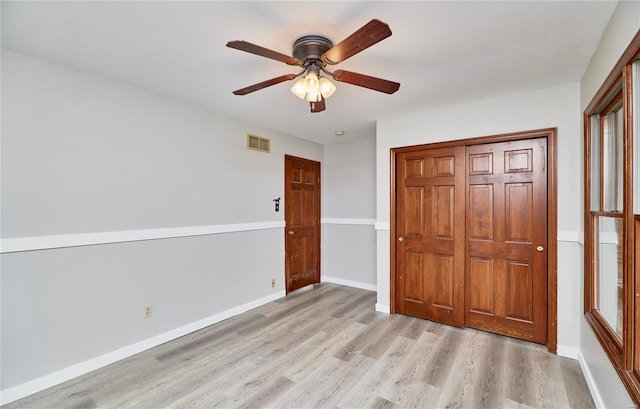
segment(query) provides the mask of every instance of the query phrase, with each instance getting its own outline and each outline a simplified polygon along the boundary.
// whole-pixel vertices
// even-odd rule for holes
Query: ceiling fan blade
[[[310,102],[311,112],[314,113],[321,112],[325,110],[326,109],[325,100],[322,96],[321,100],[317,102]]]
[[[229,41],[225,46],[232,48],[268,58],[285,63],[289,65],[298,65],[302,66],[303,62],[293,57],[268,49],[245,41]]]
[[[296,75],[292,74],[285,75],[268,80],[237,90],[232,92],[235,95],[244,95],[260,90],[264,88],[284,82],[296,78]]]
[[[377,43],[390,36],[392,33],[388,25],[376,19],[373,19],[341,42],[335,45],[321,56],[322,61],[331,65],[339,63],[356,54]]]
[[[392,94],[398,90],[400,86],[400,83],[395,82],[382,79],[353,72],[341,70],[338,70],[333,73],[333,78],[337,81],[343,82],[390,94]]]

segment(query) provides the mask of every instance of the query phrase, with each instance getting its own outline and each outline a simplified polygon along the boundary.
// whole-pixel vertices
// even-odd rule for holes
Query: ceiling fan
[[[325,99],[332,95],[336,88],[323,74],[329,76],[335,80],[389,94],[396,92],[401,87],[399,83],[344,70],[328,71],[326,65],[335,65],[370,47],[393,34],[388,25],[374,18],[341,42],[335,45],[326,37],[319,35],[305,35],[294,41],[292,53],[293,57],[244,41],[229,41],[225,46],[303,68],[298,74],[287,74],[274,78],[234,91],[234,95],[245,95],[282,82],[291,80],[303,76],[291,89],[295,95],[310,102],[311,112],[320,112],[325,110]]]

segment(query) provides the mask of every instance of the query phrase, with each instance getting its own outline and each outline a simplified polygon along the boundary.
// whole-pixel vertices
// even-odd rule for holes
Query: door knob
[[[403,237],[399,237],[398,240],[399,241],[401,242],[405,239]]]
[[[542,246],[537,246],[536,249],[538,252],[542,252],[544,249],[544,247]]]
[[[294,231],[293,230],[289,230],[287,233],[290,235],[294,235]]]

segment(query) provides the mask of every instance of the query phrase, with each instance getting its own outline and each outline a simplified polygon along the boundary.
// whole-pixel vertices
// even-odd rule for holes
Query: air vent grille
[[[253,150],[262,151],[260,152],[270,153],[270,139],[265,138],[250,134],[247,134],[247,148]]]

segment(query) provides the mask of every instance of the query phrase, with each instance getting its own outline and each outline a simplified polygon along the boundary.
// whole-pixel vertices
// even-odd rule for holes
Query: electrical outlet
[[[275,278],[273,278],[271,282],[271,287],[274,288],[275,288],[276,282]]]
[[[148,318],[152,317],[152,305],[146,305],[144,308],[144,318]]]

